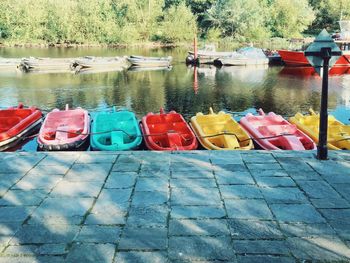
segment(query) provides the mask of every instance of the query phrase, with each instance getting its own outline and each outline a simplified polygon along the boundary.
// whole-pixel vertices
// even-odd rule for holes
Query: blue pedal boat
[[[100,112],[96,114],[92,122],[91,133],[91,144],[92,150],[111,151],[118,151],[136,149],[141,144],[142,140],[142,136],[141,131],[139,127],[138,122],[134,113],[127,110],[121,110],[117,111],[114,106],[112,112]]]

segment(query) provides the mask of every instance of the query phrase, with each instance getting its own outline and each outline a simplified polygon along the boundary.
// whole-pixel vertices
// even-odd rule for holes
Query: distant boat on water
[[[103,57],[85,56],[85,57],[77,59],[73,62],[72,67],[76,72],[81,72],[89,70],[90,71],[115,71],[122,70],[126,65],[126,59],[123,57]]]
[[[141,67],[167,67],[171,66],[172,58],[171,56],[165,57],[153,57],[137,56],[133,55],[127,58],[127,59],[131,64],[132,66]]]
[[[230,56],[219,58],[214,60],[214,64],[220,66],[238,66],[259,65],[265,65],[269,63],[269,60],[265,54],[262,49],[258,48],[250,47],[239,48],[236,52],[233,52]]]
[[[350,67],[350,20],[342,20],[344,21],[339,21],[341,32],[338,34],[333,35],[335,42],[340,48],[342,50],[343,54],[337,61],[333,67]],[[279,53],[284,63],[288,66],[311,66],[304,54],[304,50],[278,50],[278,54]]]
[[[213,64],[215,59],[223,58],[224,57],[228,57],[234,53],[235,52],[220,52],[216,51],[215,45],[210,44],[206,44],[203,49],[198,50],[197,54],[197,58],[198,58],[200,64]],[[188,51],[188,55],[186,59],[186,63],[191,64],[195,61],[194,54],[195,56],[194,51]]]

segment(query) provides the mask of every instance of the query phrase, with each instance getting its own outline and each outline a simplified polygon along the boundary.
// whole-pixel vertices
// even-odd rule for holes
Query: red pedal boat
[[[7,109],[0,110],[0,149],[4,150],[12,146],[20,140],[26,136],[32,133],[38,126],[42,121],[42,112],[38,109],[34,107],[26,108],[21,103],[16,107],[11,107]]]
[[[248,113],[245,117],[241,118],[240,123],[243,128],[250,134],[253,139],[262,149],[269,150],[312,150],[316,149],[316,145],[311,138],[301,131],[294,125],[290,123],[281,116],[276,114],[272,112],[265,114],[262,109],[259,109],[259,115],[255,116],[250,113]]]
[[[47,115],[41,128],[39,132],[38,141],[38,145],[40,150],[48,150],[46,151],[55,150],[55,151],[62,150],[78,150],[87,144],[90,131],[90,117],[87,111],[83,109],[79,108],[75,109],[69,109],[67,104],[66,109],[62,111],[55,109],[49,113]]]
[[[149,113],[143,117],[140,125],[142,130],[146,146],[151,150],[165,151],[176,150],[192,150],[196,149],[198,145],[196,138],[194,134],[187,123],[184,119],[182,115],[174,111],[168,112],[170,113],[165,113],[163,109],[161,109],[159,114]]]

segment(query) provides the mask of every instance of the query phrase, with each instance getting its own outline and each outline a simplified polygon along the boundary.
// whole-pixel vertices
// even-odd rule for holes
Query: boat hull
[[[297,51],[279,50],[278,52],[280,55],[284,63],[288,66],[311,66],[309,62],[305,56],[303,51]],[[350,54],[343,54],[337,61],[334,65],[333,67],[350,67]]]
[[[146,67],[131,66],[128,70],[130,72],[134,72],[151,71],[170,71],[172,70],[172,66],[161,67],[157,66],[148,67],[144,66]]]
[[[151,57],[135,56],[131,56],[127,58],[127,59],[132,66],[137,67],[168,67],[171,65],[172,57],[158,57],[160,58],[155,57]]]
[[[269,64],[269,62],[268,58],[264,59],[243,59],[225,58],[222,58],[214,60],[214,64],[222,66],[240,66],[259,65],[265,65]]]
[[[215,60],[231,56],[234,53],[232,52],[224,52],[206,51],[198,51],[197,54],[197,60],[199,64],[214,64]],[[187,63],[191,62],[189,61],[194,61],[194,52],[192,51],[188,51],[188,55],[186,59]]]
[[[0,56],[0,70],[3,71],[7,70],[8,71],[12,70],[13,71],[17,70],[18,66],[20,65],[21,59],[11,58],[6,58],[8,59],[2,58]]]
[[[0,148],[3,150],[7,148],[7,146],[11,144],[13,146],[15,142],[22,140],[25,136],[31,133],[42,121],[42,112],[34,107],[28,108],[24,108],[22,104],[15,108],[11,108],[0,110]]]
[[[30,137],[27,137],[32,135],[39,130],[39,128],[42,122],[42,119],[40,119],[21,132],[16,136],[8,139],[4,141],[0,142],[0,151],[4,151],[14,147],[18,145],[29,138]]]
[[[104,72],[122,70],[126,65],[126,59],[122,57],[86,57],[78,59],[77,59],[73,62],[71,67],[77,72],[83,71],[88,69],[90,70],[94,70],[98,71],[99,70]]]
[[[72,62],[73,62],[73,59],[69,58],[26,58],[21,60],[21,62],[19,66],[20,69],[25,72],[42,72],[40,71],[47,72],[66,72],[70,71]]]

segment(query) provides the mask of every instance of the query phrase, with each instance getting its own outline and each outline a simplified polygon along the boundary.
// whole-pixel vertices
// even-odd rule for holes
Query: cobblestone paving
[[[266,152],[262,151],[234,152],[203,151],[164,153],[135,151],[116,153],[93,152],[37,153],[0,153],[0,262],[147,262],[263,262],[350,261],[350,151],[329,152],[330,160],[321,162],[315,159],[315,152]]]

